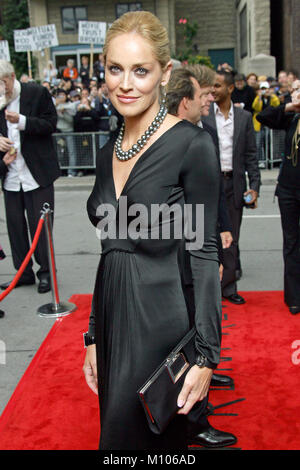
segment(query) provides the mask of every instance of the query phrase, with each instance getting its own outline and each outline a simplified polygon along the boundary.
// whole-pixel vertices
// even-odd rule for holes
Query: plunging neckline
[[[159,141],[174,128],[183,122],[185,121],[183,119],[172,126],[168,129],[155,140],[141,155],[133,166],[129,173],[128,177],[120,193],[118,199],[117,197],[116,188],[113,169],[114,149],[114,145],[113,144],[113,149],[111,161],[111,172],[112,182],[114,193],[114,197],[116,202],[119,203],[119,199],[123,194],[127,186],[129,181],[131,178],[136,167],[143,158],[152,148]]]

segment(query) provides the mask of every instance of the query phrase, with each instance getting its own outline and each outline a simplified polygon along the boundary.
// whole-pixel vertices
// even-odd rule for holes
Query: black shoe
[[[51,290],[51,284],[49,279],[47,278],[42,278],[39,283],[38,288],[38,293],[45,293]]]
[[[234,384],[234,382],[232,378],[228,376],[220,374],[217,374],[213,373],[210,385],[213,386],[218,387],[222,387],[227,386],[225,387],[233,386]]]
[[[226,432],[221,431],[214,428],[209,424],[208,427],[192,437],[188,437],[188,441],[189,445],[201,445],[202,447],[213,448],[219,448],[233,445],[237,442],[237,438],[233,434]]]
[[[35,284],[35,279],[30,279],[32,280],[19,280],[16,285],[15,288],[25,285],[31,285]],[[0,285],[0,287],[2,290],[6,290],[10,285],[13,282],[11,281],[4,283]]]
[[[300,313],[300,306],[293,306],[289,307],[289,309],[290,313],[295,314]]]
[[[3,318],[5,316],[5,312],[1,310],[0,311],[0,318]]]
[[[223,297],[232,303],[237,304],[235,305],[240,305],[245,303],[246,302],[244,298],[238,294],[237,293],[229,296],[224,296],[223,294]]]

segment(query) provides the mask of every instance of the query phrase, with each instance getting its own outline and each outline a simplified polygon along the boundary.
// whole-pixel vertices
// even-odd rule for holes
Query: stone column
[[[30,27],[37,26],[47,25],[48,23],[47,4],[47,0],[28,0]],[[42,79],[43,77],[43,70],[46,66],[49,59],[50,59],[49,54],[49,49],[45,53],[38,51],[33,52],[33,56],[37,59],[37,78]]]
[[[260,75],[263,74],[275,76],[276,63],[275,58],[270,55],[271,47],[270,0],[241,0],[237,9],[238,38],[238,43],[239,45],[240,23],[240,13],[246,5],[247,11],[247,28],[248,54],[243,58],[240,57],[240,51],[238,46],[237,68],[239,72],[246,74],[253,72]]]
[[[299,0],[283,0],[283,59],[284,63],[283,66],[285,70],[294,69],[298,70],[298,74],[300,74],[300,41],[299,32],[300,10],[300,5]]]
[[[170,42],[171,54],[175,53],[176,46],[175,31],[175,0],[156,0],[155,5],[155,9],[156,15],[167,29],[169,36]]]

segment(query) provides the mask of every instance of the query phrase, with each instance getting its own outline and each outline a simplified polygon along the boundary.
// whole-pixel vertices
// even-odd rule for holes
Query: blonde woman
[[[111,140],[102,148],[97,161],[95,185],[87,204],[88,215],[93,224],[99,228],[105,221],[105,210],[115,211],[117,220],[116,235],[104,236],[102,226],[102,253],[94,290],[93,305],[86,342],[87,350],[84,366],[86,380],[91,389],[99,395],[101,423],[100,450],[130,449],[187,449],[186,416],[195,403],[207,395],[213,370],[219,362],[221,330],[220,326],[221,304],[216,233],[219,191],[218,165],[213,144],[208,134],[199,128],[168,113],[161,99],[161,92],[168,82],[172,66],[166,30],[155,16],[148,12],[130,12],[115,21],[108,32],[104,47],[105,75],[111,103],[124,118],[124,126],[116,140]],[[151,235],[151,222],[141,223],[141,235],[137,237],[130,231],[132,218],[124,207],[131,211],[138,202],[149,213],[154,204],[180,205],[189,204],[195,212],[197,205],[204,204],[204,241],[191,249],[191,264],[195,286],[196,324],[197,332],[195,344],[199,366],[195,364],[190,370],[178,398],[178,414],[162,435],[156,435],[150,431],[136,391],[187,332],[190,327],[178,268],[177,255],[180,240],[173,237],[154,239]],[[127,228],[127,235],[121,234]]]

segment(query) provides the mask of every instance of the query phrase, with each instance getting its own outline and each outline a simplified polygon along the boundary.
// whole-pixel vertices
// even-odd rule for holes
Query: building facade
[[[300,36],[299,32],[300,18],[300,0],[282,0],[280,7],[275,10],[275,5],[273,5],[275,15],[276,12],[280,29],[280,23],[282,24],[281,35],[282,41],[274,44],[273,53],[278,53],[278,49],[280,50],[280,54],[278,58],[278,63],[279,69],[294,70],[300,77]]]
[[[184,47],[183,31],[179,22],[180,18],[187,18],[190,22],[198,22],[198,31],[193,46],[196,54],[208,56],[215,67],[221,63],[227,62],[236,70],[246,74],[251,72],[262,73],[275,76],[279,69],[286,67],[300,69],[299,62],[300,38],[297,34],[297,25],[300,19],[300,0],[154,0],[143,0],[139,2],[127,2],[111,0],[43,0],[28,0],[30,22],[31,26],[55,24],[57,32],[59,45],[48,50],[34,53],[38,61],[38,72],[40,79],[47,60],[52,59],[59,71],[65,66],[68,58],[73,58],[79,67],[81,55],[89,55],[90,45],[78,44],[78,20],[112,22],[124,12],[137,9],[148,10],[158,16],[169,32],[172,56],[175,57]],[[93,47],[95,61],[102,48],[102,44],[97,44]]]
[[[55,24],[58,38],[59,46],[54,47],[49,51],[34,53],[38,60],[40,77],[49,57],[60,71],[65,66],[68,58],[74,59],[78,67],[80,63],[80,56],[90,54],[90,45],[82,44],[78,44],[78,21],[82,20],[87,21],[98,21],[110,23],[127,11],[134,10],[146,10],[151,12],[158,16],[169,32],[172,53],[175,54],[175,47],[174,0],[145,0],[142,2],[123,2],[100,0],[64,0],[64,3],[59,0],[28,0],[30,21],[31,26],[36,26],[48,24]],[[97,44],[93,46],[94,60],[97,60],[97,54],[102,51],[102,44]]]

